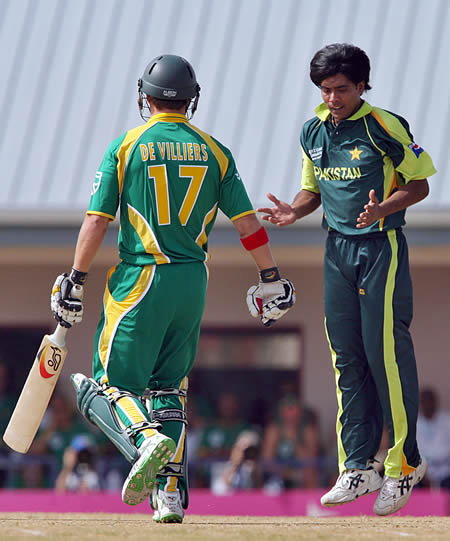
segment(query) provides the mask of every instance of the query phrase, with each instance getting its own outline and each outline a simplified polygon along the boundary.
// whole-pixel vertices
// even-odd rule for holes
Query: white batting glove
[[[74,324],[82,322],[83,312],[83,306],[82,302],[84,290],[83,285],[87,277],[87,273],[82,273],[73,269],[70,276],[66,273],[59,275],[56,279],[51,291],[51,308],[54,318],[63,326],[69,328]]]
[[[296,295],[294,287],[290,280],[284,278],[280,278],[276,280],[269,282],[260,281],[258,285],[250,287],[247,293],[247,303],[250,313],[254,317],[260,317],[262,322],[266,326],[270,326],[283,316],[294,304],[296,300]],[[264,280],[264,270],[261,274]],[[276,276],[279,277],[278,270]]]

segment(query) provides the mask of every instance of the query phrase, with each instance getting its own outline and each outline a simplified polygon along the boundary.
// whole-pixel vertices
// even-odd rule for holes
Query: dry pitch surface
[[[177,541],[215,541],[224,540],[228,541],[241,540],[257,541],[274,540],[343,540],[347,541],[378,540],[450,540],[450,517],[393,517],[387,518],[362,516],[345,518],[283,517],[241,517],[187,516],[183,525],[169,524],[153,524],[150,515],[88,514],[25,513],[0,513],[0,540],[44,539],[55,540],[76,539],[80,541],[91,539],[102,541],[150,539]]]

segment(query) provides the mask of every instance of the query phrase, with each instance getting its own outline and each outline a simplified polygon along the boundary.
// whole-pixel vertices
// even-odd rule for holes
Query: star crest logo
[[[351,155],[351,161],[353,161],[355,159],[360,160],[360,155],[361,155],[363,151],[362,150],[358,150],[358,147],[356,146],[355,145],[354,149],[349,151]]]

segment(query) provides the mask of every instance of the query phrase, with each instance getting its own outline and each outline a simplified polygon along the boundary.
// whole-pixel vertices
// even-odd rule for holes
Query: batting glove
[[[83,306],[82,302],[84,290],[83,286],[87,277],[87,273],[83,273],[73,268],[70,276],[66,273],[59,275],[56,279],[51,292],[51,308],[54,318],[63,326],[69,328],[74,324],[82,322],[83,312]]]
[[[247,293],[247,303],[250,313],[254,317],[260,317],[262,322],[266,326],[270,326],[283,316],[294,304],[296,300],[295,288],[289,279],[280,278],[278,269],[274,268],[261,271],[261,279],[258,285],[250,287]]]

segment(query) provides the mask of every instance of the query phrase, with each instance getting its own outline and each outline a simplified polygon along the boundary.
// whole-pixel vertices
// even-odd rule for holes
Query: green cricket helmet
[[[187,60],[177,55],[160,55],[152,60],[146,67],[142,76],[138,81],[139,103],[142,115],[142,103],[146,101],[146,95],[159,99],[172,101],[175,100],[194,100],[191,109],[191,115],[196,111],[200,88],[193,68]]]

